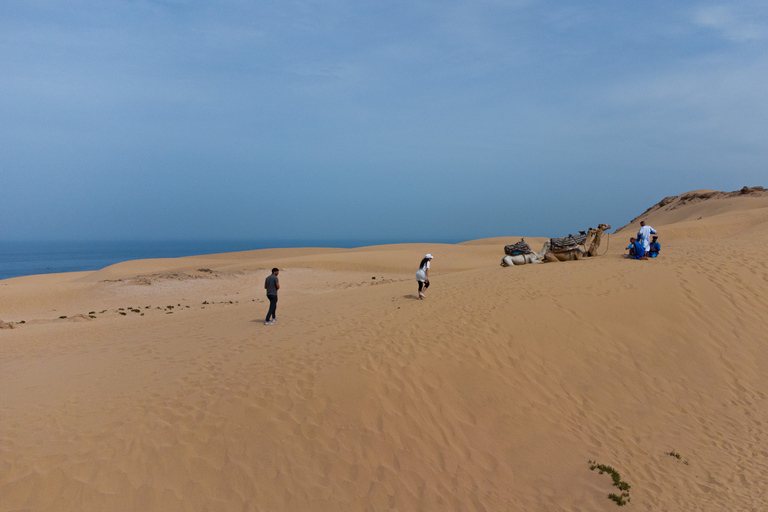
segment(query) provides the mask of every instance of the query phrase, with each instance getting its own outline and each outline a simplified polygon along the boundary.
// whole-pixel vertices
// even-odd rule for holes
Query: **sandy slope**
[[[613,466],[631,486],[631,507],[643,510],[768,510],[768,339],[764,319],[768,313],[768,264],[754,255],[768,243],[768,193],[687,201],[679,197],[642,215],[661,234],[662,257],[654,261],[628,261],[620,256],[639,218],[603,243],[602,256],[584,261],[499,268],[505,238],[454,245],[395,245],[348,250],[288,249],[118,264],[98,272],[29,277],[0,281],[0,318],[17,328],[0,330],[0,510],[487,510],[614,510],[610,476],[589,470],[588,459]],[[278,323],[264,327],[263,279],[273,265],[282,268]],[[416,301],[415,265],[426,250],[436,254],[428,300]],[[528,240],[538,250],[543,239]]]

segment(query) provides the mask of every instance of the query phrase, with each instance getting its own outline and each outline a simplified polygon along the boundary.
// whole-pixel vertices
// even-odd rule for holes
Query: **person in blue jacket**
[[[635,238],[631,236],[630,240],[630,244],[626,247],[626,250],[628,250],[628,256],[626,257],[633,258],[634,258],[635,252],[635,247],[634,242],[635,244]]]
[[[649,256],[650,258],[654,258],[658,257],[660,249],[660,245],[658,241],[658,236],[653,236],[652,241],[649,248]]]
[[[647,259],[646,252],[642,244],[638,240],[631,236],[629,246],[626,248],[630,251],[628,257],[631,259],[636,259],[638,260]]]

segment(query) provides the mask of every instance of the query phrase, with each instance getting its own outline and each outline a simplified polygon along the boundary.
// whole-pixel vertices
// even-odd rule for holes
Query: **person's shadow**
[[[411,299],[418,300],[418,298],[417,296],[412,294],[407,294],[409,295],[404,295],[403,298],[407,299]]]

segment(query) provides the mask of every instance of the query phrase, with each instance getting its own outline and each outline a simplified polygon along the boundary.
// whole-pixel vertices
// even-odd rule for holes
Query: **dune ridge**
[[[590,471],[590,461],[611,465],[630,486],[631,506],[643,510],[768,510],[768,376],[768,342],[764,319],[768,310],[768,264],[752,255],[768,241],[768,192],[754,188],[743,194],[697,191],[667,198],[604,240],[599,257],[581,261],[502,268],[503,245],[519,238],[477,240],[455,245],[409,244],[351,249],[283,249],[116,264],[98,272],[25,277],[0,281],[0,318],[14,327],[0,332],[0,510],[196,511],[201,510],[548,510],[615,510],[608,494],[618,492],[608,475]],[[623,259],[624,242],[644,219],[659,231],[663,252],[655,262]],[[266,326],[263,281],[272,266],[281,267],[277,324]],[[416,301],[415,266],[426,251],[435,255],[427,300]],[[525,237],[536,251],[545,239]]]

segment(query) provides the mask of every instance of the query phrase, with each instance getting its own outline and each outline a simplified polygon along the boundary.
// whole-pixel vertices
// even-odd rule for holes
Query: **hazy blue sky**
[[[768,4],[764,1],[680,2],[658,1],[629,2],[465,1],[382,1],[350,0],[294,1],[2,0],[0,10],[0,239],[281,239],[356,238],[455,240],[507,235],[560,236],[604,221],[618,227],[666,196],[702,188],[726,190],[768,183]]]

